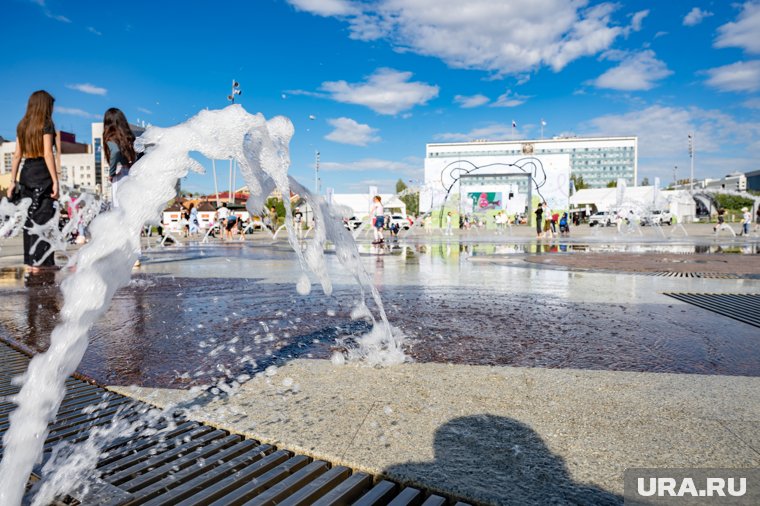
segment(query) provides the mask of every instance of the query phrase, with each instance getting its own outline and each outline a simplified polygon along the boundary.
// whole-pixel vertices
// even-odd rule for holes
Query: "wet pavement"
[[[587,272],[616,257],[633,271],[644,256],[691,258],[691,254],[708,255],[714,264],[727,265],[725,259],[741,261],[743,272],[760,274],[760,261],[756,244],[737,246],[680,242],[672,244],[568,242],[544,244],[531,241],[450,241],[419,237],[381,248],[359,244],[365,266],[381,292],[390,322],[405,334],[407,354],[416,362],[624,371],[760,376],[760,351],[757,328],[675,301],[661,293],[667,291],[758,293],[760,281],[753,279],[664,279],[617,272]],[[287,243],[256,242],[185,246],[145,249],[143,263],[128,286],[118,291],[106,316],[91,331],[91,344],[78,371],[102,384],[184,388],[257,371],[298,358],[328,358],[336,347],[367,329],[367,323],[351,321],[349,314],[359,295],[332,255],[327,256],[337,290],[328,298],[315,287],[311,295],[301,296],[296,293],[297,266]],[[0,275],[0,335],[34,349],[45,350],[62,303],[58,287],[65,270],[46,282],[38,277],[26,282],[18,269],[6,266]],[[540,264],[547,262],[571,268],[559,271]]]

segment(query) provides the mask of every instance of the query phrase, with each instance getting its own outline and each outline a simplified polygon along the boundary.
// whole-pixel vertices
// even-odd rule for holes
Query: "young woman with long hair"
[[[119,186],[129,174],[130,167],[136,160],[136,154],[134,148],[135,137],[123,112],[117,108],[109,108],[104,115],[104,122],[103,139],[106,159],[109,165],[109,178],[112,188],[112,202],[114,207],[118,207],[117,191]]]
[[[48,252],[50,245],[35,234],[29,233],[33,225],[46,223],[55,215],[54,202],[59,196],[59,186],[54,155],[56,133],[52,118],[54,98],[44,90],[34,91],[29,99],[25,115],[18,124],[16,148],[12,158],[11,181],[7,193],[9,200],[17,190],[21,197],[31,199],[23,234],[24,246],[24,263],[31,272],[38,272],[41,268],[54,266],[54,254]],[[23,162],[18,183],[17,178],[22,159]]]

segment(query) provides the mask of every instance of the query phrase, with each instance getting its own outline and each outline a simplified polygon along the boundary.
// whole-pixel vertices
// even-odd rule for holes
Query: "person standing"
[[[105,156],[109,166],[109,178],[112,188],[112,199],[113,207],[119,207],[118,189],[125,181],[129,174],[130,169],[136,158],[134,147],[135,137],[123,112],[117,108],[110,108],[104,113],[103,128],[103,137]]]
[[[538,239],[542,238],[543,228],[543,204],[539,204],[536,209],[534,213],[536,217],[536,230]]]
[[[269,218],[271,225],[272,232],[274,233],[277,231],[278,225],[278,214],[275,206],[271,206],[269,212]]]
[[[228,218],[230,214],[230,210],[226,207],[226,203],[222,203],[221,207],[218,208],[216,212],[216,221],[219,225],[219,235],[222,241],[225,237],[225,232]]]
[[[742,233],[741,235],[745,236],[749,235],[749,232],[752,219],[751,213],[747,207],[743,207],[741,210],[743,214],[743,218],[741,223],[742,225]]]
[[[380,244],[384,242],[382,231],[384,224],[384,209],[379,195],[374,196],[372,205],[370,211],[370,215],[372,220],[374,239],[371,244]]]
[[[446,226],[445,235],[449,236],[453,235],[452,226],[452,212],[448,211],[446,218]]]
[[[104,153],[109,165],[109,179],[112,189],[112,204],[114,208],[120,207],[118,197],[118,189],[127,180],[132,165],[137,158],[134,148],[135,137],[123,112],[117,108],[110,108],[104,113],[103,128]],[[139,267],[141,263],[139,257],[142,249],[138,248],[137,252],[138,258],[135,263],[135,267]]]
[[[55,141],[55,128],[52,118],[54,98],[44,90],[34,91],[29,98],[25,115],[18,124],[16,148],[12,157],[11,178],[7,194],[8,199],[12,199],[14,193],[31,200],[23,233],[24,255],[24,264],[31,273],[39,272],[43,268],[55,266],[53,253],[49,252],[50,244],[31,232],[32,226],[47,223],[55,214],[54,203],[59,197],[59,185],[54,157]],[[22,158],[24,159],[19,181],[17,179]]]
[[[188,229],[190,235],[194,236],[198,234],[200,230],[199,224],[198,213],[197,209],[194,204],[195,203],[190,203],[189,210],[189,231]]]

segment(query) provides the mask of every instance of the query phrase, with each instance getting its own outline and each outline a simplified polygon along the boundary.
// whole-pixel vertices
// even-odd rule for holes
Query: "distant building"
[[[760,191],[760,170],[745,173],[746,181],[746,189],[754,191]]]
[[[572,176],[581,177],[590,188],[604,188],[609,182],[624,178],[629,187],[636,186],[638,145],[637,136],[630,137],[576,137],[507,141],[482,141],[427,144],[425,163],[426,183],[428,179],[428,167],[441,165],[435,162],[442,158],[449,160],[465,159],[477,165],[483,165],[478,161],[487,158],[491,161],[506,158],[533,156],[540,159],[542,155],[557,154],[569,154],[570,172]]]
[[[719,190],[744,191],[751,188],[748,187],[748,178],[746,174],[737,172],[726,175],[719,179],[714,179],[706,178],[702,180],[695,180],[693,184],[694,190],[721,191]],[[691,185],[687,182],[682,182],[672,187],[673,189],[686,190],[690,189]],[[758,176],[760,176],[760,171],[757,171]]]
[[[56,131],[56,144],[55,161],[60,183],[72,187],[83,187],[94,191],[95,187],[91,183],[93,177],[94,159],[90,144],[76,142],[75,134],[62,131]],[[0,144],[0,175],[10,174],[12,167],[12,158],[16,148],[16,142],[4,140]]]

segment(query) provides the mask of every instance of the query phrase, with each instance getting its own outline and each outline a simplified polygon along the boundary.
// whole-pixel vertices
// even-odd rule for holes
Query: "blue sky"
[[[45,88],[56,97],[55,124],[89,142],[91,125],[110,106],[122,108],[133,123],[138,119],[160,126],[175,125],[203,108],[224,108],[232,78],[239,80],[243,92],[238,101],[250,112],[289,116],[297,129],[291,145],[292,175],[312,187],[315,150],[321,152],[322,188],[333,187],[336,192],[364,192],[371,183],[389,192],[397,179],[421,179],[426,142],[510,138],[513,119],[520,138],[539,138],[541,119],[547,123],[544,135],[639,135],[639,178],[671,180],[675,164],[681,177],[688,177],[688,133],[693,130],[696,140],[695,177],[718,177],[732,171],[760,170],[760,2],[675,2],[556,0],[264,0],[233,2],[105,2],[50,0],[2,0],[3,63],[0,67],[0,136],[12,138],[30,92]],[[192,191],[212,191],[211,173],[189,176],[183,187]]]

